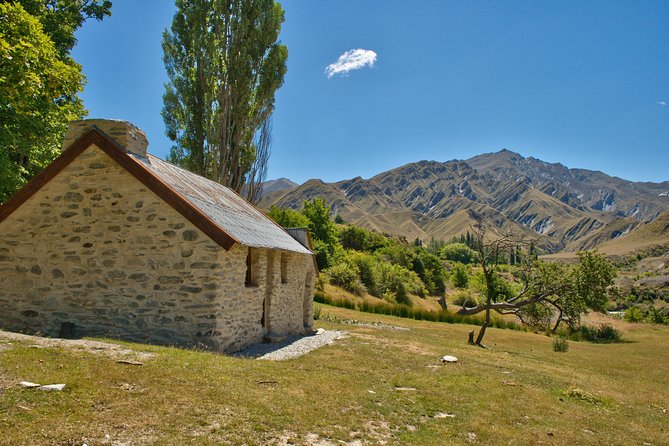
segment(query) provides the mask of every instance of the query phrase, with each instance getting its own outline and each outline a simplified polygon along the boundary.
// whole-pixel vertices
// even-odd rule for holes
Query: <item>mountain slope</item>
[[[261,207],[277,206],[299,208],[303,200],[324,196],[334,211],[348,221],[366,228],[412,239],[449,239],[465,232],[480,218],[490,223],[492,235],[511,232],[528,237],[539,238],[539,245],[549,252],[590,248],[626,234],[644,222],[650,222],[669,208],[669,181],[661,183],[635,183],[598,172],[581,169],[570,169],[560,164],[545,162],[506,150],[495,153],[482,154],[467,160],[454,160],[445,162],[423,161],[408,164],[379,174],[369,179],[357,178],[333,183],[311,180],[297,187],[265,196],[260,203]]]

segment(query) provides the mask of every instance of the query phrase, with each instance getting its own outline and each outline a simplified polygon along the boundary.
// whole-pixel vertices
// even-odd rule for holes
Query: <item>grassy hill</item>
[[[669,327],[617,323],[627,342],[619,344],[571,343],[568,353],[553,353],[551,337],[531,333],[489,329],[487,350],[468,346],[465,341],[470,326],[423,322],[367,314],[323,306],[319,327],[348,331],[348,337],[296,359],[280,362],[250,360],[203,352],[122,343],[121,347],[150,354],[140,367],[121,363],[102,348],[91,349],[39,346],[37,342],[0,340],[0,445],[107,445],[190,444],[359,445],[529,444],[590,445],[613,444],[669,444],[668,416],[669,398]],[[18,387],[18,382],[25,380],[41,383],[67,383],[64,392],[46,392]],[[442,365],[438,359],[446,353],[460,358],[457,364]]]
[[[646,224],[640,225],[634,230],[625,235],[602,244],[598,247],[601,251],[610,255],[624,255],[632,252],[651,248],[660,245],[665,245],[669,251],[669,210],[665,212],[652,221]]]

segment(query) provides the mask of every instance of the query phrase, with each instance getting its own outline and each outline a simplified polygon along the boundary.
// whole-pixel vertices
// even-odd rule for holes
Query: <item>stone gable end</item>
[[[229,252],[214,242],[96,146],[91,146],[4,220],[0,225],[0,309],[0,327],[58,336],[65,322],[74,324],[75,335],[107,336],[160,344],[199,345],[218,350],[235,349],[260,340],[263,333],[261,325],[263,289],[246,289],[243,282],[247,248],[236,244]]]

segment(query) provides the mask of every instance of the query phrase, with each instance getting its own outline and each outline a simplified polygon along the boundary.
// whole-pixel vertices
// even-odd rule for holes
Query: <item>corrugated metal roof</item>
[[[235,238],[243,245],[254,247],[284,250],[308,254],[312,253],[273,221],[229,188],[171,164],[149,154],[147,158],[127,153],[150,170],[155,176],[175,190],[230,235]]]

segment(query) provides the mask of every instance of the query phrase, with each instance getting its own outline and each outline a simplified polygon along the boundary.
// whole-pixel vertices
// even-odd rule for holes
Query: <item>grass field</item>
[[[273,444],[353,445],[374,444],[409,444],[432,445],[455,444],[642,444],[669,445],[669,327],[616,322],[627,342],[618,344],[571,343],[568,353],[553,353],[551,337],[531,333],[489,329],[486,336],[487,350],[468,346],[465,341],[471,326],[423,322],[356,312],[327,306],[321,311],[330,320],[317,322],[318,327],[348,331],[348,337],[296,359],[280,362],[249,360],[209,353],[135,344],[121,344],[128,350],[153,353],[140,366],[118,363],[118,356],[96,348],[36,347],[31,340],[10,341],[0,336],[0,444],[14,445]],[[64,383],[68,386],[60,393],[21,388],[18,383],[25,380],[43,384]],[[458,356],[459,363],[441,365],[439,358],[446,354]],[[368,322],[378,322],[403,329],[373,328]]]

